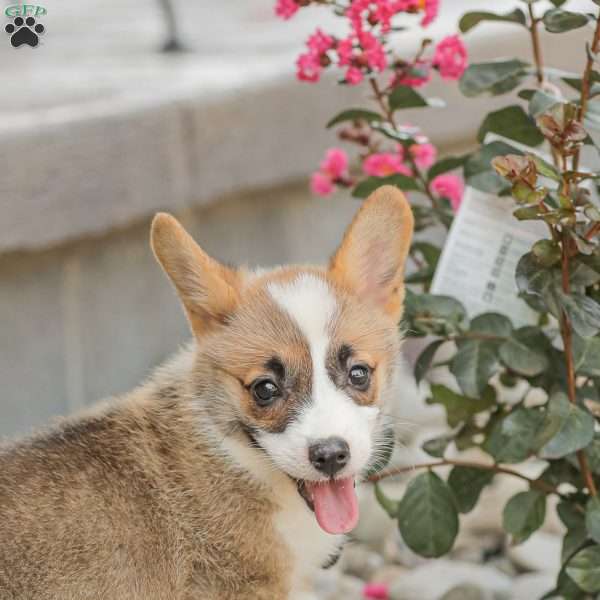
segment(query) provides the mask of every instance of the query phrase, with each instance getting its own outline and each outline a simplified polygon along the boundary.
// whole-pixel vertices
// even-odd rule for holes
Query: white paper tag
[[[536,323],[537,314],[519,297],[515,279],[515,270],[520,257],[531,249],[532,244],[540,238],[549,236],[544,223],[533,221],[518,221],[512,214],[515,204],[511,197],[498,197],[467,187],[462,203],[453,223],[443,249],[431,287],[431,293],[453,296],[465,306],[470,318],[485,312],[500,312],[510,317],[516,326]]]

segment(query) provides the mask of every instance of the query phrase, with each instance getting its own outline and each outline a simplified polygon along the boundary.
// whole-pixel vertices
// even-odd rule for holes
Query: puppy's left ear
[[[414,221],[410,205],[401,191],[392,186],[383,186],[375,191],[364,203],[346,231],[341,245],[330,261],[330,275],[341,285],[367,302],[376,305],[397,321],[401,319],[404,296],[404,268],[412,237]]]

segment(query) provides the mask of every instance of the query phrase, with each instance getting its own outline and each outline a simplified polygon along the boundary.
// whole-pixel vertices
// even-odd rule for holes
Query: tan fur
[[[339,249],[333,257],[330,264],[331,276],[343,286],[347,287],[364,300],[383,307],[385,311],[396,320],[400,319],[404,297],[403,278],[405,261],[411,242],[414,220],[409,204],[404,197],[397,189],[390,186],[384,186],[375,191],[363,205],[354,218],[346,233]]]
[[[300,600],[305,576],[294,562],[294,552],[281,536],[281,515],[285,515],[287,498],[299,499],[293,483],[285,474],[266,469],[259,478],[233,457],[241,450],[250,465],[265,460],[260,450],[251,447],[244,426],[276,431],[283,426],[309,387],[310,355],[306,343],[293,321],[278,309],[265,290],[268,283],[289,281],[308,272],[327,281],[336,291],[339,310],[331,325],[332,350],[327,364],[334,380],[340,367],[337,352],[342,344],[354,345],[359,358],[375,370],[372,389],[352,395],[357,404],[380,404],[379,390],[391,376],[399,342],[396,330],[403,294],[401,276],[413,222],[409,207],[398,190],[384,188],[366,201],[327,270],[316,268],[284,268],[260,275],[228,269],[205,254],[172,216],[157,215],[152,228],[152,249],[179,293],[195,335],[195,344],[156,373],[150,381],[128,395],[32,437],[0,448],[0,600]],[[256,377],[268,373],[274,356],[285,364],[286,404],[261,409],[252,402],[249,386]]]

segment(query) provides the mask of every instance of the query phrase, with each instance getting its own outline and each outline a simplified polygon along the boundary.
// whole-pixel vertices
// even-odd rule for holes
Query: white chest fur
[[[292,578],[292,593],[289,600],[298,600],[311,597],[302,594],[310,589],[309,585],[317,570],[327,563],[329,559],[337,553],[344,540],[344,536],[327,534],[318,525],[314,514],[310,511],[292,483],[277,488],[276,499],[281,509],[274,517],[274,525],[288,548],[293,559]]]
[[[284,474],[273,470],[273,465],[268,462],[261,452],[248,447],[248,444],[230,437],[221,442],[225,450],[234,461],[268,486],[272,491],[274,501],[280,509],[273,515],[275,529],[280,535],[292,558],[292,570],[291,577],[292,589],[288,600],[312,600],[310,593],[310,584],[317,570],[327,563],[329,559],[337,553],[344,540],[344,535],[329,535],[318,526],[315,515],[310,511],[301,497],[291,479]]]

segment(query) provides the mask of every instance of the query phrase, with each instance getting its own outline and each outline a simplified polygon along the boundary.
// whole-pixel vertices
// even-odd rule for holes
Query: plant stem
[[[439,461],[418,464],[413,466],[398,467],[372,475],[369,479],[370,482],[375,483],[385,478],[411,472],[415,470],[428,469],[446,466],[456,466],[477,469],[492,471],[499,474],[508,475],[519,478],[529,483],[530,486],[548,494],[555,494],[562,497],[562,494],[553,486],[539,479],[534,479],[516,471],[496,464],[487,464],[470,461],[457,460],[451,459],[443,459]]]
[[[591,85],[591,81],[594,63],[593,56],[600,50],[600,14],[596,21],[596,25],[593,39],[591,47],[588,52],[586,64],[582,81],[580,107],[578,116],[580,123],[583,123],[587,111]],[[578,149],[573,158],[573,171],[577,171],[579,166],[580,152]]]
[[[398,130],[393,114],[386,99],[385,93],[381,90],[376,79],[372,76],[369,80],[369,82],[374,93],[374,96],[386,118],[387,121],[397,132]],[[428,197],[434,209],[438,209],[438,200],[432,193],[427,182],[418,168],[412,156],[407,151],[407,159],[410,163],[413,170],[414,176],[420,184],[422,188],[422,192]]]
[[[393,113],[389,107],[388,103],[386,102],[384,93],[380,89],[377,81],[373,76],[368,80],[375,95],[375,98],[382,110],[388,122],[393,128],[397,130],[397,127],[393,115]]]
[[[536,76],[540,87],[544,82],[543,66],[539,36],[538,26],[539,20],[535,17],[532,4],[528,2],[528,7],[531,23],[529,29],[531,36],[534,59],[536,67]]]
[[[560,319],[560,331],[563,342],[567,375],[567,389],[569,401],[575,405],[577,401],[576,396],[576,376],[573,355],[573,346],[572,342],[573,338],[572,326],[569,318],[564,309],[562,309]],[[570,294],[569,250],[570,240],[565,230],[562,235],[562,248],[561,263],[562,285],[563,293]],[[591,496],[597,496],[597,491],[585,452],[580,449],[576,454],[582,475]]]

